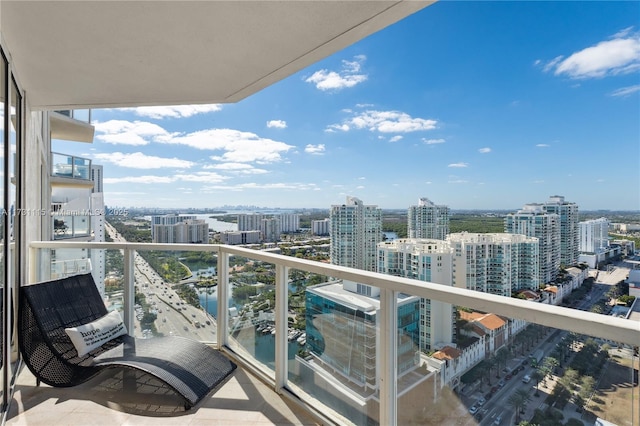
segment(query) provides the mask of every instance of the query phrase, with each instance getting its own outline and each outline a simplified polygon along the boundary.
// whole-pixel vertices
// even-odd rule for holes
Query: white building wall
[[[276,217],[280,224],[280,233],[294,233],[300,230],[300,214],[281,214]]]
[[[536,237],[539,241],[539,272],[538,276],[540,285],[554,281],[557,277],[561,261],[560,251],[561,247],[560,240],[560,216],[554,213],[547,213],[543,205],[539,204],[527,204],[521,210],[516,213],[510,213],[505,218],[505,232],[515,234],[522,234],[531,237]]]
[[[281,222],[276,218],[270,218],[268,219],[262,219],[260,225],[260,229],[262,236],[262,240],[266,242],[276,242],[280,240],[281,229],[280,228]]]
[[[257,230],[253,231],[227,231],[220,234],[221,241],[226,244],[234,245],[249,244],[255,244],[261,242],[261,232]]]
[[[609,245],[609,241],[608,234],[610,223],[607,218],[602,218],[580,222],[579,223],[579,251],[582,253],[598,253],[607,249]]]
[[[312,226],[312,233],[315,235],[329,235],[330,231],[330,222],[329,218],[327,218],[323,220],[312,220],[311,224]]]
[[[408,238],[427,238],[444,240],[449,231],[449,207],[444,205],[437,205],[426,198],[420,198],[418,205],[410,206],[408,210]]]
[[[400,239],[378,244],[378,259],[377,272],[450,286],[453,286],[452,275],[452,253],[447,241],[432,239]],[[420,299],[420,342],[421,350],[427,352],[445,345],[452,345],[453,337],[455,330],[455,313],[453,305],[439,301],[426,299]]]
[[[239,214],[237,217],[238,227],[238,231],[247,231],[260,230],[261,222],[263,218],[264,220],[264,215],[259,213],[252,214]]]
[[[105,242],[105,212],[103,194],[104,193],[100,192],[91,194],[91,203],[93,215],[91,217],[91,227],[93,235],[93,241],[100,242]],[[91,264],[92,268],[91,272],[95,282],[100,292],[104,298],[105,290],[105,250],[99,249],[91,249],[90,254]]]
[[[362,201],[354,197],[347,197],[346,203],[342,205],[332,205],[330,215],[330,229],[331,243],[330,256],[332,264],[372,271],[376,271],[377,244],[382,241],[382,216],[381,211],[377,206],[369,205],[364,205]]]

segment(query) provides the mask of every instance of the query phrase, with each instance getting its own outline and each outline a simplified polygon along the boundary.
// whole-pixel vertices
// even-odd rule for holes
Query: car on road
[[[477,402],[478,406],[483,406],[485,404],[486,400],[484,397],[480,397],[482,398],[479,398]]]
[[[474,414],[478,411],[478,407],[475,405],[473,405],[473,406],[469,408],[469,412],[472,414]]]
[[[500,414],[500,415],[496,417],[493,424],[496,425],[500,425],[502,421],[502,414]]]
[[[523,383],[529,383],[531,381],[531,377],[529,375],[525,375],[522,380]]]
[[[500,380],[498,383],[499,388],[501,388],[505,385],[505,381],[504,380]]]

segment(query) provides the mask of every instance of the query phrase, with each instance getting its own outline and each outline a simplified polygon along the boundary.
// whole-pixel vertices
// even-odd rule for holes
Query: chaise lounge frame
[[[236,365],[219,352],[202,343],[182,337],[157,337],[149,339],[137,339],[129,335],[117,337],[80,358],[64,328],[80,326],[107,315],[108,311],[90,273],[26,286],[20,288],[19,324],[19,346],[24,362],[37,379],[38,384],[42,382],[55,387],[71,387],[87,381],[106,368],[124,368],[138,370],[153,376],[163,382],[184,399],[186,411],[194,406],[233,372]]]

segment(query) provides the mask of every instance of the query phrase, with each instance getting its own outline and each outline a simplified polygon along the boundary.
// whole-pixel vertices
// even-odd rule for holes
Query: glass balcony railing
[[[105,283],[98,283],[110,309],[122,309],[127,327],[139,338],[177,334],[213,344],[274,387],[274,391],[302,402],[308,410],[337,424],[375,425],[514,424],[526,419],[533,424],[594,424],[598,418],[617,424],[638,424],[637,346],[640,341],[640,323],[630,318],[632,311],[605,303],[609,284],[599,279],[585,284],[572,297],[573,309],[368,272],[227,245],[46,242],[31,243],[30,282],[49,279],[52,273],[51,252],[60,260],[65,249],[105,250]]]
[[[91,216],[87,214],[81,215],[63,215],[53,214],[53,239],[56,240],[83,237],[87,237],[91,235]]]
[[[54,111],[63,115],[76,120],[81,121],[88,123],[91,123],[91,109],[81,109],[79,110],[62,110]]]
[[[90,180],[91,160],[84,158],[58,153],[52,152],[52,158],[51,162],[52,166],[51,174],[52,176],[68,178]]]

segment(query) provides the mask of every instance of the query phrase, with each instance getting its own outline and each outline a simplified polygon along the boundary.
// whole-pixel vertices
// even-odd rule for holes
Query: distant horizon
[[[125,206],[106,206],[111,209],[124,209],[147,210],[153,210],[177,212],[185,212],[180,214],[193,214],[203,210],[226,211],[242,210],[247,211],[254,210],[258,211],[263,210],[330,210],[330,206],[325,208],[315,207],[271,207],[249,206],[237,205],[239,206],[196,207],[186,207],[182,208],[170,207],[147,207]],[[498,212],[504,213],[515,212],[522,208],[514,209],[454,209],[450,208],[450,213],[463,212],[485,212],[487,213]],[[622,213],[640,214],[640,210],[593,209],[579,209],[579,213],[595,213],[599,212]],[[384,211],[406,211],[408,207],[401,208],[379,208]],[[637,219],[640,220],[640,215]]]
[[[280,205],[289,208],[327,208],[344,203],[347,196],[356,196],[366,204],[388,209],[409,207],[423,197],[456,210],[515,210],[528,203],[543,202],[556,193],[585,210],[640,211],[640,27],[640,2],[474,2],[440,1],[236,103],[230,104],[164,106],[91,110],[96,135],[92,144],[53,140],[52,151],[86,158],[103,167],[105,203],[112,206],[157,205],[161,208],[188,205]]]

